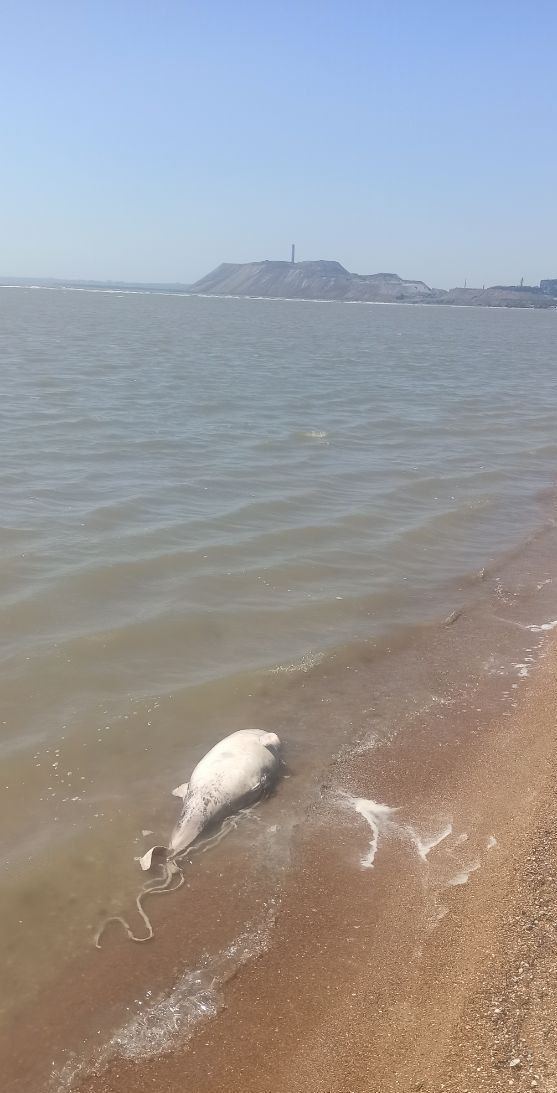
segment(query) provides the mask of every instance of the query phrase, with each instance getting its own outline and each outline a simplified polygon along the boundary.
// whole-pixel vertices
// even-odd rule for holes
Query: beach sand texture
[[[183,1050],[144,1062],[113,1063],[106,1072],[78,1086],[85,1093],[126,1093],[130,1090],[205,1091],[370,1093],[406,1090],[455,1091],[554,1089],[557,1078],[556,978],[557,902],[557,733],[557,651],[552,647],[535,683],[527,688],[512,716],[481,725],[474,742],[445,741],[442,762],[433,764],[418,742],[393,780],[405,784],[411,800],[414,780],[429,782],[432,808],[439,814],[439,778],[443,772],[443,822],[430,832],[431,851],[414,846],[399,812],[381,837],[372,880],[365,869],[356,874],[349,824],[337,819],[325,827],[316,819],[287,885],[270,948],[245,967],[227,984],[225,1008],[214,1021],[203,1026]],[[350,782],[363,795],[377,778],[373,752],[350,764]],[[368,835],[362,823],[360,849],[365,852]],[[445,818],[453,817],[450,834]]]

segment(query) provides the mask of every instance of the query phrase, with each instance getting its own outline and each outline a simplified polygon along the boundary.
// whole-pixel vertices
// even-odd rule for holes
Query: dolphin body
[[[182,810],[167,847],[154,846],[140,858],[141,869],[148,870],[151,866],[154,852],[163,851],[168,859],[176,858],[188,848],[208,825],[223,819],[241,807],[256,800],[270,788],[278,775],[279,765],[280,739],[276,734],[255,729],[245,729],[231,734],[215,745],[200,761],[192,772],[189,782],[176,787],[172,792],[183,800]]]

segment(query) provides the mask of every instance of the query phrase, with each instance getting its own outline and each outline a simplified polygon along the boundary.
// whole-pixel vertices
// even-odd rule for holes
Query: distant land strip
[[[242,264],[224,263],[190,287],[190,292],[196,294],[361,302],[420,303],[509,307],[550,308],[557,306],[557,279],[541,281],[539,286],[494,286],[486,288],[456,288],[449,290],[432,289],[422,280],[410,280],[391,273],[381,273],[362,275],[350,273],[338,261],[264,261]]]
[[[431,288],[422,280],[404,279],[394,273],[353,274],[336,261],[319,260],[315,261],[267,261],[244,263],[224,263],[192,285],[177,282],[161,283],[0,277],[0,286],[59,288],[121,292],[146,292],[319,301],[437,304],[446,305],[537,308],[557,308],[557,278],[541,280],[539,286],[519,285],[481,287],[458,287],[448,290]]]

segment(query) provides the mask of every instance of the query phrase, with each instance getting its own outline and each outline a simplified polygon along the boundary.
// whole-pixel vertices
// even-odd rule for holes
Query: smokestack
[[[291,264],[295,264],[295,245],[294,242],[291,246]]]

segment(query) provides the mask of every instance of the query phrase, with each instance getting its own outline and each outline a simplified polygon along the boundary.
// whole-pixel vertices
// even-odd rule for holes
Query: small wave
[[[302,440],[317,441],[328,444],[329,442],[328,438],[329,434],[326,430],[310,429],[308,430],[301,430],[295,433],[294,435],[297,439]]]
[[[554,630],[557,626],[557,619],[549,622],[537,625],[538,624],[531,624],[524,627],[529,631],[538,633],[539,632],[546,632]]]
[[[272,674],[280,674],[285,673],[289,674],[309,671],[323,660],[325,654],[323,652],[319,653],[309,651],[300,658],[290,663],[280,664],[270,669]]]
[[[137,1060],[165,1054],[178,1045],[186,1043],[200,1025],[216,1016],[224,1006],[223,988],[237,969],[265,951],[269,947],[270,935],[276,916],[276,907],[273,903],[261,923],[250,926],[217,956],[204,960],[198,968],[185,971],[169,992],[153,999],[150,989],[141,1000],[137,1000],[138,1010],[94,1055],[81,1059],[73,1057],[51,1076],[51,1093],[68,1093],[88,1075],[99,1075],[114,1059]]]
[[[379,735],[375,733],[367,733],[352,747],[352,755],[357,756],[364,755],[375,749],[378,745],[381,739]]]

